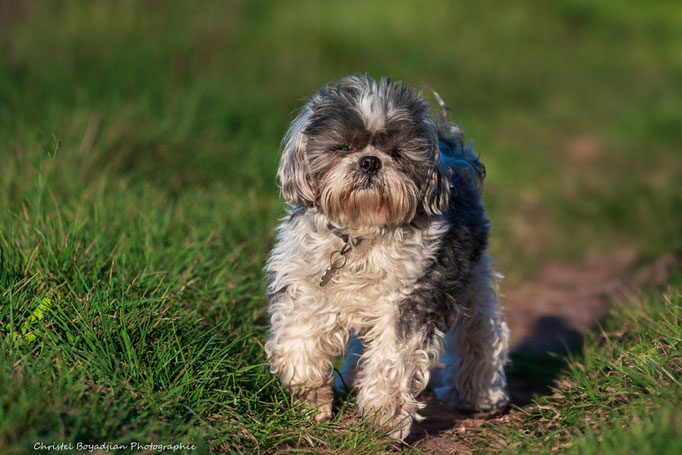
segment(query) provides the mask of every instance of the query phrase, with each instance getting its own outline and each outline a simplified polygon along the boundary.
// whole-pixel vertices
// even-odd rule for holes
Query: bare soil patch
[[[502,302],[511,334],[512,363],[508,372],[509,385],[513,403],[520,406],[528,405],[534,395],[547,393],[565,362],[552,353],[564,354],[568,350],[579,350],[584,332],[597,326],[607,313],[609,302],[647,284],[662,284],[673,261],[672,256],[666,256],[645,267],[636,267],[637,254],[630,249],[608,254],[592,254],[581,264],[573,265],[554,262],[543,266],[533,278],[511,289],[502,289]],[[427,453],[447,454],[468,452],[467,435],[469,429],[480,426],[485,420],[480,416],[463,415],[428,393],[424,395],[428,406],[421,412],[426,419],[417,425],[407,443]],[[515,368],[514,358],[520,366]],[[510,416],[497,417],[504,420]]]

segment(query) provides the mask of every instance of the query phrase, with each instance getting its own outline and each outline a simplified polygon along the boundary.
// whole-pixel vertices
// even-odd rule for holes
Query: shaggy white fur
[[[266,266],[272,328],[265,349],[272,370],[297,399],[315,408],[318,421],[332,416],[332,359],[348,351],[340,382],[356,392],[359,408],[378,426],[385,426],[395,438],[406,438],[421,406],[418,396],[429,383],[431,367],[444,345],[443,367],[436,372],[433,383],[439,398],[469,410],[497,411],[508,403],[503,365],[507,360],[508,331],[498,307],[492,260],[484,253],[487,245],[487,221],[470,173],[483,168],[472,153],[455,139],[439,137],[421,101],[399,84],[362,78],[348,78],[322,90],[304,109],[287,134],[279,177],[292,210],[279,226],[277,240]],[[320,279],[330,267],[329,280],[321,286]],[[368,167],[366,156],[375,160]]]

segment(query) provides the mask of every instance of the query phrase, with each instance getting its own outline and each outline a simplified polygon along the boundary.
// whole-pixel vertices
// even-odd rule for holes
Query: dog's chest
[[[353,330],[360,330],[372,326],[398,310],[398,304],[411,293],[417,281],[426,273],[436,256],[443,228],[440,223],[434,223],[423,229],[406,229],[373,238],[363,239],[359,245],[347,253],[343,267],[330,270],[329,280],[323,287],[318,284],[330,263],[329,259],[334,251],[338,251],[342,242],[332,237],[320,238],[301,250],[301,254],[314,261],[316,274],[313,278],[313,286],[307,288],[317,294],[319,302],[324,302],[324,306],[338,315],[340,322]],[[338,260],[338,253],[333,257]]]

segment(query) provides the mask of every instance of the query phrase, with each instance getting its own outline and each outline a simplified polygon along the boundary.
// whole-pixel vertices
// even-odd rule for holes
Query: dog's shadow
[[[582,335],[567,324],[562,318],[555,316],[546,316],[537,320],[532,332],[511,350],[510,362],[506,370],[512,405],[523,406],[528,405],[534,397],[548,394],[552,385],[566,365],[566,358],[569,353],[581,352],[583,341]],[[459,412],[449,405],[440,401],[427,389],[422,397],[428,405],[419,413],[426,418],[414,424],[412,432],[406,440],[407,444],[414,444],[429,436],[434,436],[455,428],[463,419],[481,417]]]

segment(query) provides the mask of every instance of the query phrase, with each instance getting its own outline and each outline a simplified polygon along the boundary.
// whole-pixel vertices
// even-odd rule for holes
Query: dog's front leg
[[[340,353],[347,339],[347,334],[335,322],[335,315],[326,313],[322,314],[311,311],[301,311],[293,297],[284,294],[271,304],[271,316],[272,326],[270,336],[265,345],[265,350],[271,371],[278,376],[285,388],[293,394],[296,399],[304,404],[317,409],[316,420],[321,421],[329,419],[332,413],[332,359]]]
[[[373,330],[363,337],[366,347],[359,363],[359,369],[355,384],[358,391],[357,402],[364,414],[374,422],[375,426],[391,430],[390,435],[402,440],[409,434],[413,419],[419,419],[417,411],[424,406],[416,398],[427,385],[429,378],[429,367],[433,358],[438,354],[439,340],[436,336],[429,338],[420,333],[414,333],[402,336],[392,327],[382,326],[383,330]]]

